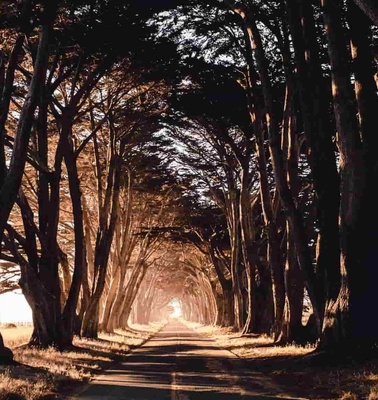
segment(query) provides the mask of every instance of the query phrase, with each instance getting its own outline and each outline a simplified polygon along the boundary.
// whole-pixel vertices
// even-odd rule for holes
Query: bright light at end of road
[[[171,318],[178,318],[182,316],[181,304],[180,304],[179,300],[175,299],[174,299],[168,304],[175,310],[168,316]]]

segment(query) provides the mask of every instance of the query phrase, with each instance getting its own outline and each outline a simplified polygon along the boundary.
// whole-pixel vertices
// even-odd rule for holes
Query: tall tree
[[[369,66],[369,53],[364,45],[366,38],[362,39],[355,31],[355,19],[351,18],[352,30],[352,48],[356,77],[355,92],[351,84],[350,54],[348,54],[346,28],[339,16],[345,14],[342,2],[331,2],[324,0],[321,5],[327,34],[329,55],[331,63],[334,113],[338,135],[338,145],[340,153],[341,202],[340,207],[340,242],[341,258],[340,263],[341,283],[339,292],[328,298],[326,314],[321,343],[321,347],[330,351],[344,350],[354,351],[360,348],[370,348],[377,342],[378,332],[377,324],[370,317],[371,310],[375,308],[377,303],[377,294],[372,284],[377,279],[373,261],[377,252],[376,240],[377,236],[377,214],[372,203],[371,192],[376,180],[376,159],[373,155],[374,151],[372,145],[376,139],[371,129],[365,125],[366,118],[376,120],[377,116],[377,95],[374,89],[373,76],[365,70],[366,77],[361,75],[361,63]],[[354,117],[357,113],[355,95],[357,99],[359,121]],[[368,102],[373,102],[366,108]]]

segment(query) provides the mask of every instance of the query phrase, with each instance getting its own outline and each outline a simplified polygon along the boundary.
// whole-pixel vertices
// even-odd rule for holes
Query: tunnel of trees
[[[378,73],[378,12],[372,0],[240,0],[178,1],[50,0],[3,0],[0,4],[0,293],[20,287],[32,310],[34,331],[29,346],[70,348],[74,335],[96,338],[100,331],[112,332],[133,322],[144,323],[165,319],[172,313],[172,301],[180,304],[184,319],[233,328],[236,332],[271,335],[277,344],[316,342],[318,351],[335,352],[370,350],[378,344],[378,325],[375,317],[378,306],[378,216],[375,187],[378,181]],[[13,355],[5,348],[0,333],[0,359],[6,363]]]

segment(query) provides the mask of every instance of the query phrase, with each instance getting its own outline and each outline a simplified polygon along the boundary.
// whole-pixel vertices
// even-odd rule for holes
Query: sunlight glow
[[[182,316],[181,304],[179,300],[177,299],[173,299],[169,304],[174,310],[169,316],[169,318],[178,318]]]
[[[28,323],[32,322],[32,315],[31,310],[20,290],[15,291],[7,293],[0,295],[0,323],[6,323],[10,322],[15,323]]]

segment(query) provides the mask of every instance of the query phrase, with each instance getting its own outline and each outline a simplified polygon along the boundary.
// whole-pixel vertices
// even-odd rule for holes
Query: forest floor
[[[313,400],[378,400],[378,359],[342,359],[330,358],[314,352],[314,347],[284,346],[275,346],[269,336],[243,336],[228,329],[184,322],[188,328],[195,331],[200,340],[205,340],[204,345],[210,348],[216,347],[231,352],[233,357],[241,363],[231,372],[230,376],[239,376],[238,385],[248,387],[256,378],[268,382],[271,387],[283,387],[285,394],[297,398]],[[156,350],[152,354],[148,339],[161,329],[161,325],[140,326],[134,325],[131,331],[119,331],[114,335],[100,335],[99,340],[83,340],[75,337],[73,349],[62,354],[53,349],[41,350],[29,349],[22,345],[29,339],[32,330],[30,326],[11,328],[0,327],[6,346],[11,347],[15,355],[15,364],[7,367],[0,365],[0,400],[41,400],[64,399],[81,390],[107,370],[131,363],[135,356],[137,369],[144,364],[149,364],[151,360],[150,356],[156,357]],[[202,358],[192,359],[185,353],[192,352],[188,346],[196,345],[191,338],[187,344],[179,338],[178,342],[162,348],[159,352],[169,349],[175,354],[158,354],[158,362],[163,355],[169,361],[168,368],[177,363],[182,370],[169,375],[167,379],[177,379],[181,376],[200,380],[199,386],[204,385],[206,374],[209,378],[209,385],[230,371],[223,371],[219,360],[215,356],[209,366],[219,370],[214,372],[198,371],[197,378],[194,373]],[[179,399],[200,399],[201,394],[194,391]],[[229,398],[233,400],[240,397],[218,392],[217,400]],[[164,373],[160,365],[154,377],[161,381]],[[211,357],[203,348],[199,354],[205,359]],[[156,340],[155,345],[161,346],[164,342]],[[146,357],[147,363],[142,362],[138,357]],[[177,346],[180,342],[185,345],[182,350]],[[138,371],[137,379],[144,379]],[[154,378],[150,373],[147,380]],[[184,364],[189,360],[189,365]]]
[[[358,358],[345,357],[341,358],[332,357],[317,353],[314,346],[301,347],[292,345],[282,346],[274,345],[272,338],[267,336],[241,335],[226,328],[207,326],[186,322],[186,324],[201,334],[214,339],[219,346],[230,351],[238,357],[246,361],[251,369],[262,372],[271,378],[273,382],[283,386],[291,394],[310,399],[323,400],[378,400],[378,357],[372,356],[369,360],[365,356]]]

